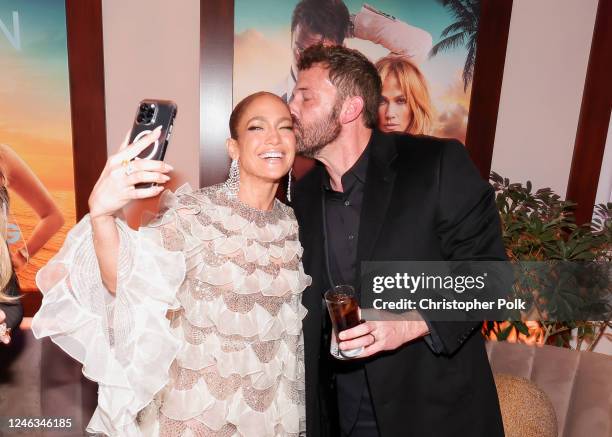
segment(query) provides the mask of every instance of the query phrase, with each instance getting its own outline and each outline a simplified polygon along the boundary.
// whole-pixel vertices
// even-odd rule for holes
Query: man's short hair
[[[296,6],[292,14],[291,31],[293,33],[298,24],[303,28],[313,33],[321,35],[324,38],[333,41],[338,44],[342,44],[344,40],[348,30],[350,18],[348,9],[342,0],[301,0]]]
[[[341,46],[325,46],[321,44],[317,44],[306,49],[300,57],[297,67],[299,71],[306,70],[318,64],[329,70],[329,79],[337,89],[339,98],[343,101],[348,97],[359,96],[364,99],[364,120],[367,127],[373,128],[377,125],[382,83],[376,68],[361,52]]]

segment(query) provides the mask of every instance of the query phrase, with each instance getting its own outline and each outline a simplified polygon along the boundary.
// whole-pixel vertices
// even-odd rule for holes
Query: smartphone
[[[144,136],[150,133],[158,126],[162,126],[160,135],[158,140],[142,151],[135,159],[144,159],[163,160],[165,155],[172,132],[177,112],[177,105],[173,101],[150,99],[145,99],[139,103],[132,130],[130,134],[129,144],[132,144]],[[147,188],[156,184],[152,183],[142,183],[136,185],[136,188]]]

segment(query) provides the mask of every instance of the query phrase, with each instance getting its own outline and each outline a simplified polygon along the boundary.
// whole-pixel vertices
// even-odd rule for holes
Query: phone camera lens
[[[142,111],[147,110],[148,106],[148,105],[143,103],[143,104],[140,105],[140,110]]]
[[[144,119],[145,118],[141,115],[138,115],[137,120],[140,123],[142,123]]]

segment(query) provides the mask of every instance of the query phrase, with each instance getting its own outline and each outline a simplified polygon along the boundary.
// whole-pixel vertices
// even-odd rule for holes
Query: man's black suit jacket
[[[479,175],[462,145],[458,141],[400,134],[385,134],[373,131],[358,239],[358,262],[372,260],[505,260],[505,255],[493,190]],[[491,437],[504,436],[497,395],[478,323],[466,322],[428,322],[442,349],[435,353],[422,338],[367,362],[365,366],[381,437],[412,436],[434,436]],[[322,211],[322,180],[327,176],[324,167],[318,165],[295,185],[293,204],[300,228],[300,240],[304,248],[303,266],[314,281],[304,293],[303,303],[309,311],[304,321],[306,385],[307,436],[314,437],[329,435],[334,418],[327,415],[335,401],[329,390],[329,368],[322,343],[322,293],[330,287],[325,268]]]

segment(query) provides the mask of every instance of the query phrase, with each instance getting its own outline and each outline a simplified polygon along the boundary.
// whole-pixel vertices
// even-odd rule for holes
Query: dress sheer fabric
[[[111,295],[102,283],[93,245],[90,221],[87,216],[70,232],[62,249],[37,275],[37,283],[44,295],[43,303],[33,322],[33,331],[38,338],[48,336],[65,351],[83,364],[83,374],[99,384],[98,406],[86,430],[113,436],[299,436],[305,434],[304,369],[302,321],[306,311],[301,302],[301,293],[312,280],[303,271],[297,223],[292,210],[277,200],[271,211],[260,211],[244,205],[223,184],[194,191],[186,186],[162,196],[162,215],[136,232],[119,219],[120,247],[117,295]]]

